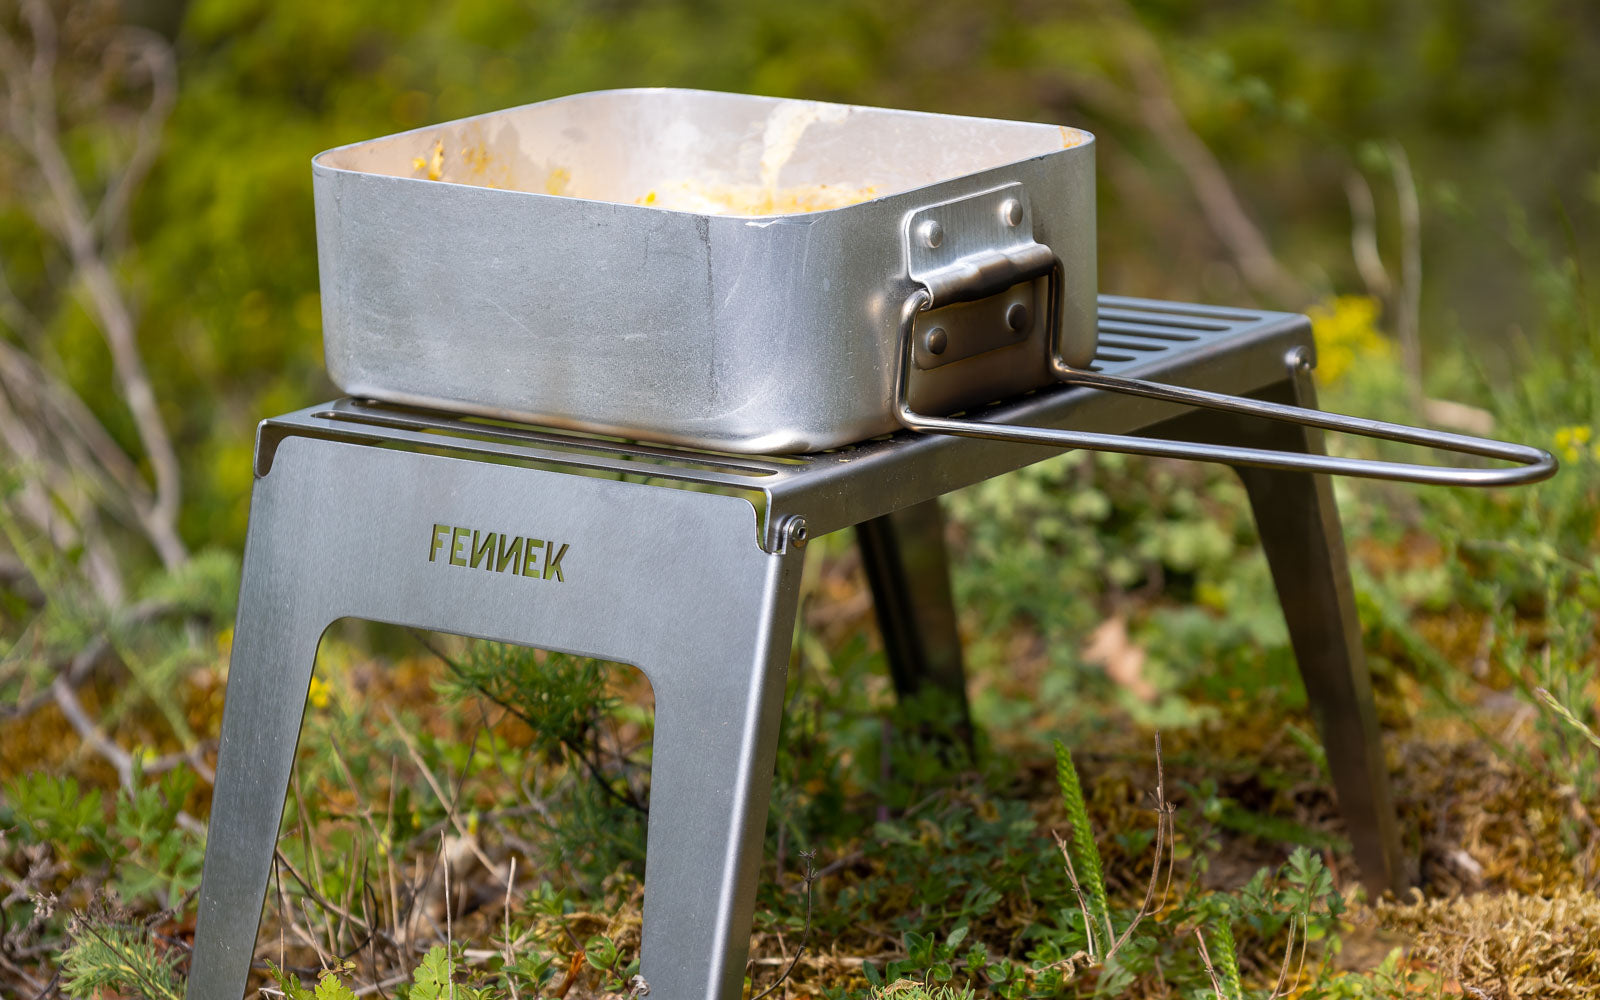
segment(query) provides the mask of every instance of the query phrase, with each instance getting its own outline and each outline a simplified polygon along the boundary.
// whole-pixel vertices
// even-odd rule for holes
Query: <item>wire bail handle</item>
[[[1073,368],[1059,355],[1062,273],[1060,260],[1039,243],[1023,249],[990,252],[997,260],[964,259],[925,280],[913,275],[918,285],[904,301],[899,318],[900,357],[895,389],[895,416],[910,430],[1015,442],[1427,484],[1484,487],[1520,485],[1546,480],[1556,472],[1559,464],[1549,452],[1531,446],[1199,390]],[[952,301],[968,301],[1046,275],[1050,363],[1052,373],[1061,383],[1354,434],[1365,437],[1421,445],[1460,454],[1476,455],[1516,463],[1504,468],[1452,467],[1349,458],[1017,425],[918,413],[909,404],[909,386],[913,364],[913,330],[917,314]]]

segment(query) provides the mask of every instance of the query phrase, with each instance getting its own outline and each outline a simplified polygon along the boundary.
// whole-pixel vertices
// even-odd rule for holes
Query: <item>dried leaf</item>
[[[1143,647],[1132,642],[1128,634],[1126,619],[1119,614],[1106,620],[1092,632],[1083,651],[1083,657],[1087,662],[1102,666],[1109,678],[1141,701],[1150,702],[1156,698],[1158,691],[1142,674],[1147,655]]]

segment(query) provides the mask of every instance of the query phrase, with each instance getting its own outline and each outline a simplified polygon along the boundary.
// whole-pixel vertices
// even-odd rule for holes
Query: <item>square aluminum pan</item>
[[[313,172],[327,367],[334,382],[354,396],[722,451],[774,453],[818,451],[893,430],[899,309],[911,289],[909,230],[913,214],[1004,187],[1019,194],[1034,238],[1061,261],[1060,353],[1069,364],[1087,365],[1094,352],[1096,306],[1093,137],[1080,129],[700,91],[648,89],[585,93],[336,148],[314,157]],[[1034,322],[1023,340],[932,368],[914,373],[911,400],[922,412],[948,412],[1051,384],[1046,323]],[[831,210],[800,212],[794,202],[824,189],[865,199]],[[707,192],[744,192],[750,214],[696,202]],[[1013,298],[1038,305],[1042,280],[1011,290]]]

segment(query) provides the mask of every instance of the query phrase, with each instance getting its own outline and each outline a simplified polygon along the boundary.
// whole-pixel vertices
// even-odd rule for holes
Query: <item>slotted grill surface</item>
[[[1116,373],[1130,365],[1149,360],[1156,354],[1182,350],[1187,346],[1231,335],[1262,320],[1264,314],[1242,310],[1161,302],[1112,296],[1099,296],[1097,351],[1091,371]]]

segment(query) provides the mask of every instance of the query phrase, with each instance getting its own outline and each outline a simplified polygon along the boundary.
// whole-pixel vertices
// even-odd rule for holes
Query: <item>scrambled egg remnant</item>
[[[781,215],[823,211],[859,203],[875,197],[877,188],[822,184],[800,185],[780,188],[751,184],[746,185],[716,184],[692,180],[684,180],[661,185],[636,199],[634,203],[653,207],[715,215]]]
[[[411,161],[414,172],[421,177],[433,181],[445,180],[447,156],[453,157],[449,162],[450,181],[464,183],[493,188],[505,188],[514,187],[508,162],[492,153],[486,141],[468,141],[452,153],[448,153],[442,138],[434,141],[426,156],[416,156]]]
[[[768,116],[763,133],[759,184],[714,183],[695,179],[666,182],[635,200],[636,204],[705,214],[728,215],[781,215],[823,211],[863,202],[876,196],[876,188],[824,183],[779,187],[779,173],[793,157],[806,130],[816,123],[842,123],[852,111],[848,107],[811,102],[791,101],[778,104]]]
[[[420,172],[425,170],[427,179],[436,181],[441,179],[443,175],[444,159],[444,148],[442,140],[436,140],[428,157],[417,157],[413,159],[413,169]]]

